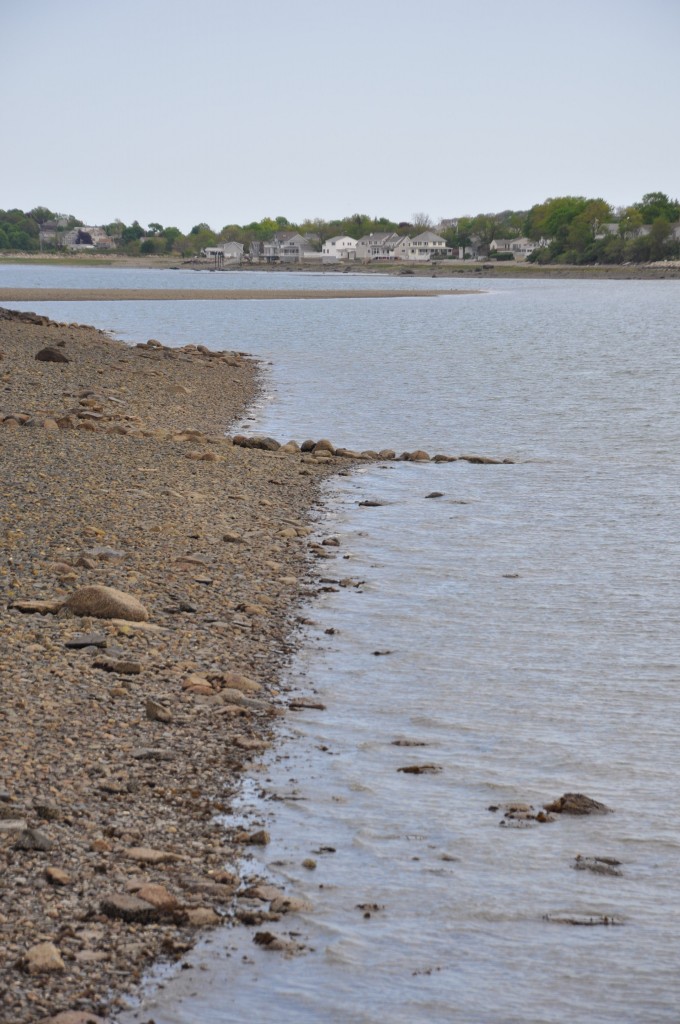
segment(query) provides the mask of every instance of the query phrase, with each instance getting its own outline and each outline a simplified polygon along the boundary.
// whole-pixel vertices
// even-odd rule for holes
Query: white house
[[[441,258],[450,254],[444,238],[430,230],[426,230],[412,239],[407,239],[408,246],[404,248],[402,258],[414,261],[427,261],[437,258]]]
[[[207,247],[201,251],[203,256],[210,257],[222,257],[225,261],[236,262],[241,262],[244,255],[244,244],[237,242],[231,241],[215,246]]]
[[[357,240],[348,236],[336,236],[327,239],[322,248],[322,257],[324,262],[330,262],[334,260],[352,260],[356,258]]]
[[[519,260],[526,259],[526,257],[537,249],[546,246],[550,241],[542,238],[539,242],[525,238],[498,239],[494,239],[490,244],[489,248],[490,252],[507,252],[512,253],[514,259]]]

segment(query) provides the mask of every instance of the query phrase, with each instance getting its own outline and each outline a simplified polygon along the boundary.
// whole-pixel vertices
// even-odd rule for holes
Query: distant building
[[[356,256],[357,240],[348,236],[335,236],[325,241],[322,248],[322,257],[324,262],[331,262],[337,260],[354,260]]]
[[[426,261],[451,255],[451,251],[447,246],[445,239],[431,230],[427,230],[411,239],[407,239],[408,246],[404,250],[403,258],[413,261]]]
[[[544,247],[549,244],[549,240],[543,239],[539,241],[534,241],[525,237],[520,238],[504,239],[494,239],[490,244],[489,249],[490,253],[496,252],[501,253],[511,253],[516,260],[522,260],[539,248]]]
[[[278,232],[270,241],[264,242],[262,256],[268,262],[296,262],[314,255],[315,251],[313,243],[307,238],[295,232]]]
[[[392,232],[375,232],[367,235],[358,240],[356,250],[356,259],[366,261],[395,260],[395,248],[404,241],[404,237]]]
[[[230,241],[217,246],[206,247],[202,252],[204,256],[223,258],[225,262],[241,262],[244,257],[244,245],[238,242]]]

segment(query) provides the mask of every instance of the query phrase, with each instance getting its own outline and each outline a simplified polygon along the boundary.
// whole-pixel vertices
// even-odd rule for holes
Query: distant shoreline
[[[0,255],[0,265],[22,265],[93,266],[104,268],[165,269],[171,270],[188,269],[203,272],[234,274],[245,271],[276,273],[370,274],[411,277],[462,277],[507,279],[562,278],[601,280],[680,280],[680,260],[666,263],[623,265],[566,265],[556,264],[540,265],[523,262],[465,261],[448,261],[412,266],[402,263],[343,263],[337,266],[312,262],[276,264],[243,264],[216,271],[211,260],[181,260],[176,257],[160,256],[135,257],[108,253],[100,255],[50,255],[46,254]]]

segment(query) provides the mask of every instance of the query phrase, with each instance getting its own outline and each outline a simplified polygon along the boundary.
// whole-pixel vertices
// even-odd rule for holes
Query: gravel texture
[[[223,433],[257,392],[257,366],[241,354],[124,346],[92,328],[55,324],[41,317],[0,310],[0,875],[0,1020],[9,1024],[44,1021],[61,1012],[110,1018],[152,960],[181,957],[201,930],[238,915],[239,854],[248,844],[268,841],[259,821],[238,832],[215,823],[215,815],[227,811],[245,765],[260,757],[286,704],[276,680],[291,649],[300,595],[309,591],[310,559],[333,554],[310,540],[309,514],[318,500],[318,482],[331,471],[327,458],[234,446]],[[85,587],[110,588],[134,599],[135,618],[103,618],[86,613],[88,594],[72,596]],[[35,360],[45,347],[62,354],[69,362]]]

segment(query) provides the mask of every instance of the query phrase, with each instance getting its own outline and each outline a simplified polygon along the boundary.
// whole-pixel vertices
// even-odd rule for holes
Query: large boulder
[[[62,352],[55,348],[51,347],[47,347],[40,350],[35,356],[35,360],[40,361],[59,363],[69,363],[70,361]]]
[[[82,588],[74,592],[62,605],[77,616],[90,616],[100,618],[121,619],[138,622],[148,620],[149,614],[147,610],[136,598],[117,589],[101,585],[90,585]]]

